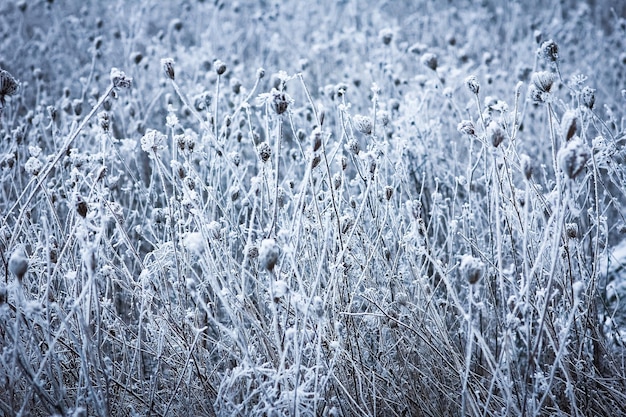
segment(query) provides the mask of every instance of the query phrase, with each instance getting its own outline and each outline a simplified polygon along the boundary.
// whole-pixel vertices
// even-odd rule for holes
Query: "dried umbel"
[[[573,139],[567,142],[566,146],[559,151],[557,155],[558,162],[561,169],[567,176],[568,178],[573,179],[579,175],[583,170],[587,162],[590,158],[590,152],[588,147],[577,135]]]
[[[471,93],[477,95],[479,94],[480,86],[476,76],[472,75],[465,79],[465,83],[467,87]]]

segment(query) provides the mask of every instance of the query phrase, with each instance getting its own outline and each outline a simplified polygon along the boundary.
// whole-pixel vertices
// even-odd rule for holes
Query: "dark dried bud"
[[[172,58],[166,58],[161,60],[161,63],[166,76],[171,80],[175,80],[175,77],[174,62]]]
[[[565,223],[565,228],[566,236],[571,239],[574,239],[578,237],[579,228],[577,223],[567,223],[566,225]]]
[[[426,53],[422,56],[421,60],[422,64],[423,64],[429,68],[435,72],[438,66],[438,58],[436,54],[430,53]]]
[[[284,92],[273,89],[271,93],[272,97],[271,106],[274,111],[278,114],[282,114],[286,111],[291,100],[289,96]]]
[[[388,202],[391,198],[392,198],[394,189],[390,186],[386,186],[385,189],[385,197]]]
[[[226,67],[225,63],[220,60],[216,60],[213,64],[214,67],[216,72],[219,76],[223,75],[226,71],[227,67]]]
[[[561,121],[561,131],[567,142],[576,134],[577,128],[577,116],[575,110],[567,110],[563,115]]]

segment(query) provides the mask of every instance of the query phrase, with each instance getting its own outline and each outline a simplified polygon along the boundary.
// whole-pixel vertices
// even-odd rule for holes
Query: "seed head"
[[[361,115],[355,115],[353,121],[354,119],[355,126],[358,131],[362,133],[370,136],[373,130],[373,126],[371,118]]]
[[[532,177],[533,169],[532,163],[530,158],[528,155],[524,154],[520,156],[520,163],[522,171],[523,172],[526,179],[528,180]]]
[[[467,120],[463,120],[457,125],[457,129],[460,133],[465,134],[471,136],[476,136],[474,124],[471,121]]]
[[[581,173],[590,157],[590,152],[586,144],[577,136],[567,142],[566,146],[559,151],[557,155],[558,162],[561,169],[570,179],[573,179]]]
[[[271,146],[266,142],[262,142],[262,143],[258,145],[257,150],[259,157],[263,163],[267,162],[270,158],[272,153]]]
[[[539,71],[541,72],[536,72],[532,74],[531,81],[533,85],[542,93],[549,93],[553,85],[555,78],[554,73],[546,71]]]
[[[596,90],[586,86],[582,89],[580,97],[581,98],[581,102],[583,105],[591,110],[593,109],[595,102],[595,92]]]
[[[393,31],[388,28],[384,28],[386,29],[382,29],[379,33],[379,37],[384,45],[389,45],[391,42],[393,38]]]
[[[556,62],[558,59],[558,46],[554,40],[550,39],[550,40],[543,42],[538,50],[538,54],[544,59],[549,62]]]
[[[217,60],[213,63],[216,73],[221,76],[222,75],[226,72],[227,67],[226,67],[225,63],[220,60]]]
[[[9,96],[13,96],[17,91],[19,87],[17,80],[7,71],[3,69],[0,69],[0,109],[4,108],[5,101],[5,97]]]
[[[479,94],[480,86],[476,76],[472,75],[465,79],[465,83],[468,88],[472,94],[478,95]]]
[[[280,252],[280,249],[278,245],[275,240],[270,238],[271,239],[264,239],[261,243],[259,250],[259,263],[260,267],[272,272],[278,260]]]
[[[175,78],[174,61],[172,58],[165,58],[161,60],[161,64],[165,73],[165,74],[170,80],[174,80]]]
[[[426,53],[422,56],[421,60],[422,64],[423,64],[429,68],[434,71],[436,71],[438,66],[438,58],[436,54],[432,53]]]
[[[43,165],[41,161],[32,155],[27,161],[24,166],[25,171],[29,174],[33,176],[38,176],[41,171]]]
[[[483,274],[485,265],[481,260],[470,255],[464,255],[461,260],[460,269],[462,275],[470,284],[474,284],[479,281]]]
[[[577,223],[567,223],[566,225],[565,223],[565,228],[566,236],[571,239],[573,239],[577,238],[579,230],[578,225]]]
[[[119,88],[130,88],[132,83],[132,78],[126,76],[124,72],[114,67],[111,70],[110,75],[110,79],[114,87]]]
[[[505,135],[504,131],[499,123],[495,121],[491,121],[487,128],[487,136],[490,141],[494,147],[498,147],[505,139]]]
[[[572,110],[567,110],[563,115],[561,121],[561,131],[566,140],[569,141],[575,134],[577,130],[577,118],[576,111]]]
[[[19,246],[15,248],[9,259],[8,267],[10,272],[21,282],[28,269],[29,265],[29,260],[23,245],[19,245]]]
[[[279,91],[273,88],[270,94],[272,99],[270,103],[273,110],[279,115],[284,113],[287,109],[292,100],[284,91]]]

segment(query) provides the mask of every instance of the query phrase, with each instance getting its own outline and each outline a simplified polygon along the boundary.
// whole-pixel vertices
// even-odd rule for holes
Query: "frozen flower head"
[[[272,272],[278,260],[280,249],[278,245],[275,240],[270,238],[271,239],[264,239],[261,243],[259,250],[259,264],[262,268]]]
[[[529,97],[533,102],[539,103],[546,102],[549,96],[550,91],[553,85],[555,79],[555,75],[552,72],[544,71],[532,73],[531,80],[531,84],[529,90]]]
[[[214,61],[213,65],[217,74],[220,76],[224,74],[225,73],[227,68],[225,63],[224,62],[220,60],[215,60],[217,61]]]
[[[487,127],[487,137],[490,141],[494,147],[498,147],[505,139],[505,135],[504,131],[502,127],[499,123],[495,121],[491,121]]]
[[[0,69],[0,110],[4,107],[5,103],[5,97],[12,96],[18,91],[19,85],[17,81],[10,73],[3,69]]]
[[[266,142],[262,142],[262,143],[258,145],[257,150],[259,157],[263,163],[267,162],[270,158],[272,153],[271,146]]]
[[[467,87],[472,94],[477,95],[479,94],[480,86],[480,85],[476,76],[472,75],[465,79],[465,83]]]
[[[471,136],[476,136],[474,124],[471,121],[467,120],[463,120],[457,125],[457,129],[460,133]]]
[[[526,179],[528,180],[532,177],[533,171],[533,167],[531,159],[527,154],[524,154],[520,156],[520,163],[521,169]]]
[[[161,64],[167,77],[171,80],[174,80],[175,78],[174,62],[172,58],[163,58],[165,59],[161,59]]]
[[[432,53],[426,53],[422,56],[421,60],[422,64],[423,64],[429,68],[434,71],[436,71],[438,66],[438,58],[436,54]]]
[[[582,104],[589,109],[592,110],[594,106],[595,102],[595,92],[596,90],[586,86],[582,90],[580,94],[580,99]]]
[[[371,118],[361,115],[357,115],[353,118],[356,129],[360,132],[367,135],[371,135],[373,130],[373,124]]]
[[[388,28],[384,28],[386,29],[382,29],[379,33],[379,37],[384,45],[389,45],[391,42],[393,38],[393,31]]]
[[[541,72],[536,72],[532,74],[531,81],[533,85],[540,91],[544,93],[549,93],[553,85],[555,78],[554,73],[546,71],[539,71]]]
[[[152,155],[164,146],[163,144],[167,138],[164,134],[156,130],[152,129],[148,129],[145,135],[141,139],[141,146],[142,150]]]
[[[544,59],[549,62],[556,62],[558,59],[558,46],[554,40],[550,39],[550,40],[543,42],[538,50],[538,54]]]
[[[577,118],[576,111],[572,110],[567,110],[563,115],[561,121],[560,127],[564,138],[568,141],[576,134],[577,128]]]
[[[485,265],[481,260],[470,255],[463,255],[460,266],[460,271],[462,275],[470,284],[474,284],[479,281],[483,274]]]
[[[110,75],[110,79],[114,87],[119,88],[130,88],[132,83],[132,78],[126,76],[124,72],[114,67],[111,70]]]
[[[577,136],[576,136],[568,142],[565,147],[560,150],[557,155],[558,162],[561,169],[567,176],[568,178],[573,179],[581,173],[590,157],[590,152],[586,144]]]
[[[41,171],[42,167],[42,163],[40,160],[33,156],[31,156],[27,161],[24,166],[25,171],[29,174],[35,176],[37,176]]]
[[[29,260],[23,245],[18,245],[14,250],[9,259],[8,267],[10,272],[21,282],[27,271],[29,266]]]

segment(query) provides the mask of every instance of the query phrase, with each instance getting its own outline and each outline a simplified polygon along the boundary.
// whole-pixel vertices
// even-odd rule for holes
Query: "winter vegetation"
[[[224,0],[136,1],[4,0],[0,10],[0,416],[626,416],[626,3],[618,0],[440,1],[306,1]]]

